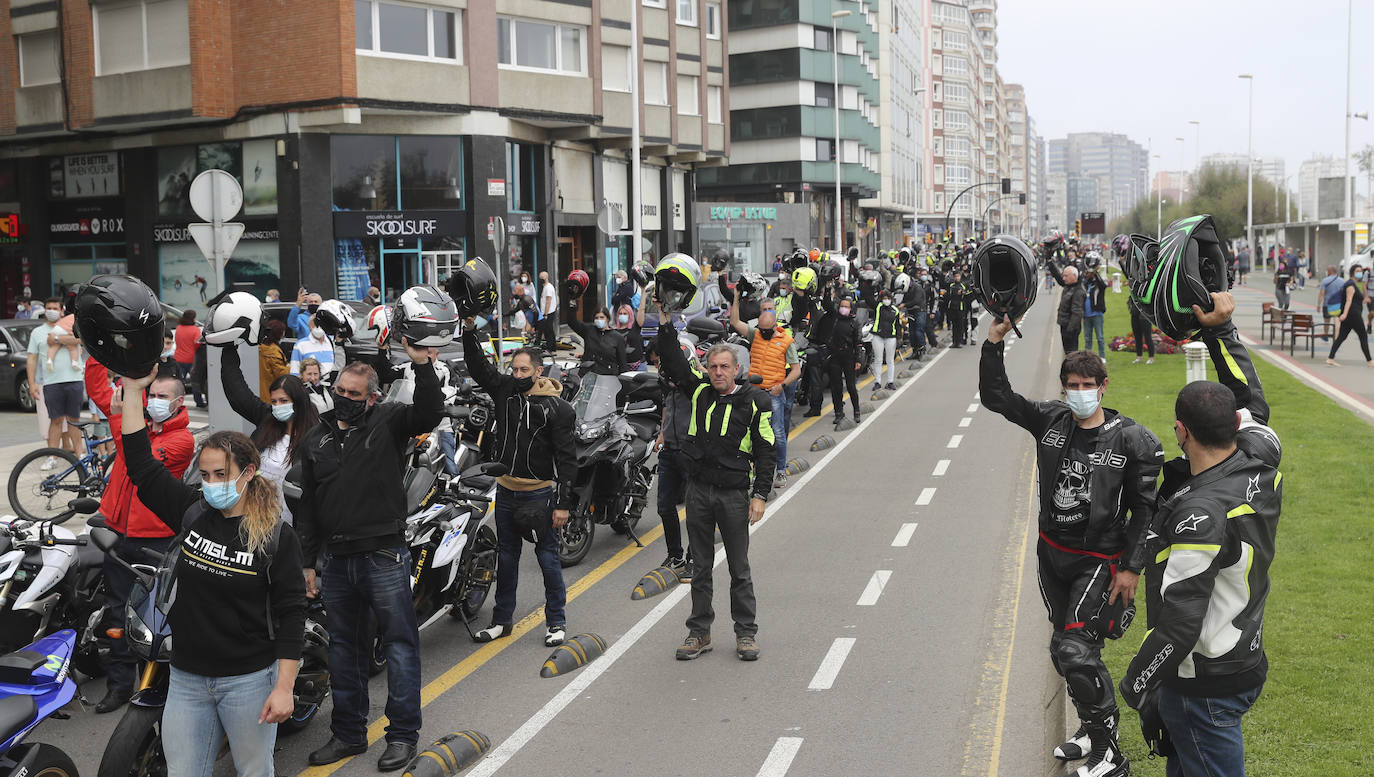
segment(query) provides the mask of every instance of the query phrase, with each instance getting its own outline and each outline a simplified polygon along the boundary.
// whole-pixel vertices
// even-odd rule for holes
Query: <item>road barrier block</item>
[[[829,449],[837,443],[833,438],[827,435],[821,435],[814,440],[809,448],[813,452]]]
[[[810,465],[808,459],[797,457],[789,460],[786,465],[786,471],[789,476],[797,475],[809,470]]]
[[[853,420],[847,417],[840,419],[835,425],[835,431],[846,431],[854,428],[855,424]]]
[[[910,373],[903,371],[898,371],[895,376],[899,379],[906,379],[911,377]]]
[[[490,739],[477,731],[466,730],[447,735],[435,741],[426,749],[418,753],[407,766],[403,777],[450,777],[467,768],[490,749]]]
[[[675,571],[671,568],[664,566],[650,571],[641,579],[632,591],[631,598],[634,602],[654,597],[667,591],[682,582]]]
[[[592,633],[583,633],[569,638],[564,644],[557,646],[541,668],[540,677],[548,678],[566,674],[585,665],[603,654],[607,646],[602,638]]]
[[[875,407],[870,403],[861,403],[860,406],[861,412],[866,415],[868,415],[875,412]]]
[[[876,389],[872,392],[871,399],[876,400],[881,400],[886,399],[888,395],[884,390],[880,389]]]

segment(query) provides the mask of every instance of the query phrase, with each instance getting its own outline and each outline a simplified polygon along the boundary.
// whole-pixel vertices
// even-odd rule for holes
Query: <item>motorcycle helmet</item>
[[[979,246],[974,255],[972,263],[971,286],[978,301],[999,319],[1004,315],[1010,316],[1014,321],[1026,312],[1036,299],[1038,287],[1034,257],[1029,247],[1016,236],[996,235]]]
[[[1126,255],[1130,248],[1130,238],[1124,234],[1118,234],[1112,240],[1111,245],[1113,254],[1119,258]]]
[[[857,261],[859,257],[859,250],[857,246],[850,246],[846,252],[846,260],[852,263]]]
[[[761,275],[752,271],[744,271],[736,283],[735,290],[739,299],[755,299],[760,298],[766,293],[768,285]]]
[[[584,294],[589,286],[590,280],[586,272],[580,269],[574,269],[563,282],[563,290],[566,297],[570,300],[577,300]]]
[[[152,370],[161,355],[164,324],[161,305],[155,294],[139,279],[131,275],[109,274],[96,276],[78,289],[74,303],[76,332],[88,354],[115,374],[131,377],[143,377]]]
[[[821,256],[821,251],[817,248],[812,247],[808,254],[808,258],[810,262],[816,262],[820,260]]]
[[[799,248],[790,254],[784,262],[784,271],[790,272],[807,267],[810,261],[807,253]]]
[[[717,248],[712,254],[709,261],[710,269],[714,272],[720,272],[726,269],[729,265],[732,258],[729,252],[722,248]]]
[[[453,299],[432,286],[418,285],[406,290],[398,299],[393,312],[393,325],[397,334],[417,347],[438,347],[448,345],[458,330],[459,313]]]
[[[909,290],[911,281],[909,275],[902,273],[895,278],[893,284],[893,292],[900,294],[904,294]]]
[[[827,260],[820,263],[817,268],[817,275],[822,285],[828,284],[840,278],[843,271],[840,263],[833,260]]]
[[[320,305],[315,314],[315,323],[330,337],[336,341],[343,341],[351,338],[356,330],[353,312],[349,306],[338,300],[327,300]]]
[[[366,324],[366,330],[375,333],[374,338],[379,348],[386,348],[391,334],[392,309],[385,305],[377,305],[369,312]]]
[[[642,288],[649,286],[653,280],[653,267],[646,262],[641,262],[634,265],[627,273],[628,277],[637,287]]]
[[[1084,259],[1084,266],[1089,269],[1097,269],[1101,264],[1101,256],[1099,252],[1094,250],[1087,253]]]
[[[655,296],[662,309],[667,313],[681,312],[688,308],[697,296],[701,278],[699,265],[688,255],[680,253],[673,253],[664,257],[654,269]]]
[[[1230,256],[1225,244],[1218,236],[1211,215],[1202,214],[1177,220],[1165,230],[1164,239],[1158,248],[1157,260],[1151,265],[1146,254],[1144,261],[1137,261],[1134,256],[1124,262],[1134,298],[1145,316],[1165,334],[1177,340],[1192,336],[1200,327],[1191,308],[1196,304],[1206,311],[1212,308],[1211,293],[1230,289]]]
[[[495,309],[499,299],[496,275],[485,261],[477,257],[469,259],[446,280],[446,290],[453,301],[458,315],[463,318],[486,314]]]
[[[809,267],[805,267],[794,270],[791,276],[791,282],[793,290],[797,292],[801,292],[809,294],[815,292],[817,285],[817,275],[816,271]]]
[[[265,320],[262,304],[254,295],[246,292],[231,292],[226,294],[222,293],[212,300],[202,332],[202,340],[209,345],[228,346],[241,339],[249,345],[258,345]]]

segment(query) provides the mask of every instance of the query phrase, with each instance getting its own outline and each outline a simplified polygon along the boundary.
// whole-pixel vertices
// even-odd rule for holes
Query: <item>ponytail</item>
[[[246,487],[244,496],[245,510],[241,520],[239,529],[240,537],[249,552],[257,553],[265,548],[281,516],[281,508],[275,488],[266,478],[259,474],[255,474]]]

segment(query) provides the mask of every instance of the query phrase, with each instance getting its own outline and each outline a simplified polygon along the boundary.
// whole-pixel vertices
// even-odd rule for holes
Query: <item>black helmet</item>
[[[784,260],[784,268],[788,275],[794,271],[805,268],[809,265],[810,260],[807,252],[798,247]]]
[[[846,250],[846,259],[850,262],[854,262],[858,260],[859,256],[859,250],[857,246],[851,246]]]
[[[459,316],[463,318],[479,315],[484,315],[495,308],[498,301],[497,282],[495,274],[487,263],[480,258],[474,257],[469,259],[447,279],[445,288],[455,304]]]
[[[78,289],[74,303],[76,332],[89,355],[115,374],[130,377],[143,377],[151,371],[161,355],[164,326],[162,310],[156,295],[139,279],[130,275],[98,275]]]
[[[406,290],[398,299],[394,307],[392,325],[394,332],[418,347],[440,347],[450,344],[458,331],[458,321],[460,317],[453,299],[431,286],[417,285]]]
[[[654,271],[653,266],[646,262],[640,262],[631,267],[627,273],[628,277],[637,287],[644,288],[653,282],[653,275]]]
[[[997,235],[982,243],[976,250],[972,260],[971,285],[977,300],[996,317],[1010,316],[1014,321],[1026,312],[1036,299],[1038,287],[1034,257],[1029,247],[1017,237],[1005,234]]]
[[[732,258],[731,254],[723,248],[717,248],[711,255],[709,264],[710,268],[713,272],[721,272],[727,268]]]
[[[843,271],[840,263],[832,259],[818,262],[816,270],[822,286],[840,278]]]
[[[1123,262],[1133,297],[1146,317],[1165,334],[1177,340],[1192,336],[1200,327],[1191,308],[1196,304],[1206,311],[1212,309],[1211,293],[1227,291],[1232,283],[1229,274],[1230,257],[1224,242],[1219,239],[1211,216],[1204,214],[1177,220],[1167,228],[1153,262],[1150,256],[1151,239],[1136,235],[1131,236],[1132,252]]]

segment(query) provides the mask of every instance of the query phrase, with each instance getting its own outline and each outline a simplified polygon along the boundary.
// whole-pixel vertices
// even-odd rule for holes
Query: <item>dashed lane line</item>
[[[918,525],[916,522],[904,523],[891,543],[891,547],[907,547],[911,540]]]
[[[755,777],[783,777],[787,772],[803,741],[801,737],[780,737],[775,744]]]
[[[946,447],[950,449],[958,448],[962,441],[964,435],[957,434],[952,435]]]
[[[979,409],[980,405],[977,403],[971,403],[966,410],[967,413],[975,413]]]
[[[808,686],[808,690],[827,690],[831,689],[843,665],[855,643],[857,639],[849,637],[836,638],[827,652],[813,678]]]
[[[872,606],[877,603],[892,573],[891,570],[877,570],[873,574],[856,604],[860,606]]]
[[[966,428],[970,426],[972,418],[967,416],[962,418],[958,424],[959,428]]]
[[[915,506],[925,506],[930,504],[937,489],[934,487],[924,487],[915,501]]]
[[[932,474],[933,477],[943,477],[947,472],[952,461],[948,459],[940,459],[936,464]]]

